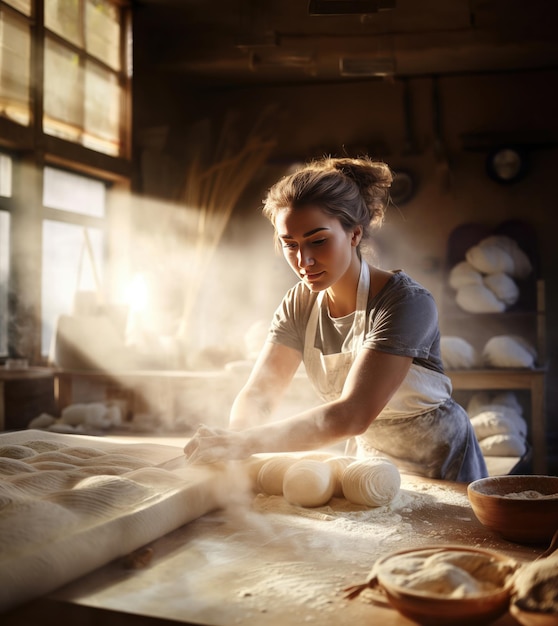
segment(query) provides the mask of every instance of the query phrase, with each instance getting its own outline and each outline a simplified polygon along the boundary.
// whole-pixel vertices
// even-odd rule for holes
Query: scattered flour
[[[508,493],[501,496],[505,498],[524,500],[529,500],[552,499],[558,499],[558,494],[543,494],[535,490],[524,490],[526,491]]]

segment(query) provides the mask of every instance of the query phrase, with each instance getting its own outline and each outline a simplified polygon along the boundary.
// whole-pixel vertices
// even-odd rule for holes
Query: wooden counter
[[[151,543],[154,558],[142,569],[125,569],[121,561],[116,561],[42,599],[30,603],[2,616],[2,626],[58,624],[67,619],[86,625],[100,623],[106,626],[146,625],[179,623],[219,626],[279,626],[309,624],[329,626],[380,624],[384,626],[409,626],[413,623],[390,607],[373,604],[366,594],[352,601],[344,599],[343,588],[364,580],[373,564],[381,555],[405,548],[426,545],[455,544],[480,547],[498,551],[522,561],[532,561],[545,547],[527,547],[501,540],[478,523],[467,500],[465,485],[404,477],[400,494],[389,506],[373,509],[354,506],[341,499],[333,499],[329,506],[312,509],[293,508],[280,497],[256,496],[247,491],[238,493],[226,510],[209,514]],[[511,626],[517,623],[507,614],[494,623],[500,626]]]

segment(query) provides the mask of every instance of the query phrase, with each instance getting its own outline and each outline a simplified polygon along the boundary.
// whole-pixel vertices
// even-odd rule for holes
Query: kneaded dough
[[[283,495],[289,503],[305,507],[316,507],[325,505],[332,498],[335,487],[335,478],[332,466],[324,462],[311,459],[301,459],[290,466],[285,473],[283,483]]]
[[[229,474],[207,468],[189,468],[172,472],[156,466],[157,462],[176,453],[174,447],[149,444],[117,445],[100,441],[97,447],[78,446],[80,439],[43,433],[40,441],[32,430],[2,435],[0,446],[0,613],[51,591],[125,554],[137,549],[200,516],[223,505],[226,496],[237,483]]]
[[[512,602],[524,611],[528,611],[552,614],[558,614],[558,586],[556,582],[558,578],[558,553],[555,552],[546,558],[523,565],[519,570],[514,580],[514,591]]]
[[[283,495],[283,481],[286,470],[298,460],[294,457],[282,456],[277,456],[268,460],[261,466],[257,476],[257,487],[259,491],[269,495]]]
[[[527,449],[525,439],[514,433],[502,434],[489,436],[479,441],[479,447],[485,456],[515,456],[520,457],[524,455]]]
[[[388,505],[400,491],[401,477],[399,471],[395,465],[387,459],[380,457],[355,461],[347,466],[342,476],[342,487],[345,498],[355,504],[374,507]]]
[[[471,597],[493,592],[503,588],[508,578],[514,573],[516,565],[487,555],[440,549],[424,549],[410,555],[399,555],[388,561],[382,566],[382,573],[391,583],[409,590],[424,592],[436,596],[456,598]]]
[[[528,431],[527,423],[521,415],[513,410],[506,407],[494,408],[483,411],[474,416],[470,420],[478,440],[497,435],[515,434],[524,439],[526,438]]]
[[[523,337],[515,335],[498,335],[490,338],[486,343],[482,352],[482,361],[489,367],[514,368],[534,368],[537,355],[537,351],[533,344]]]
[[[335,479],[334,496],[337,497],[343,497],[342,478],[343,473],[350,464],[357,460],[355,457],[347,456],[337,456],[328,458],[325,462],[331,466],[333,470]]]

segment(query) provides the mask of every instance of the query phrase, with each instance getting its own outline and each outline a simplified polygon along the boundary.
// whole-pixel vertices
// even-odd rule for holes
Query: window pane
[[[105,217],[105,204],[106,188],[104,183],[93,179],[45,166],[44,172],[43,193],[43,205],[47,207],[95,217]]]
[[[0,114],[22,125],[30,125],[30,27],[23,18],[18,18],[0,10]]]
[[[12,196],[12,159],[8,156],[4,154],[0,154],[0,196],[8,198]]]
[[[44,132],[51,135],[74,141],[79,143],[83,124],[83,74],[77,54],[47,39],[45,49],[44,100]]]
[[[60,315],[73,313],[74,299],[77,290],[96,291],[93,269],[87,255],[83,254],[84,248],[84,228],[81,226],[48,220],[43,220],[42,281],[42,355],[48,354],[57,320]],[[103,256],[103,234],[101,230],[88,228],[88,232],[93,250],[97,273],[102,282]]]
[[[119,70],[121,66],[120,61],[120,33],[119,12],[117,7],[103,0],[87,0],[86,9],[86,50],[93,56],[98,58],[115,70]]]
[[[0,211],[0,355],[6,355],[8,351],[8,299],[9,277],[9,264],[10,242],[9,234],[10,224],[10,214],[5,211]]]
[[[80,21],[80,4],[79,0],[45,0],[45,4],[44,8],[45,14],[45,26],[57,34],[79,47],[83,48]]]
[[[85,81],[86,98],[85,103],[85,119],[83,145],[102,152],[113,155],[119,155],[120,104],[121,92],[115,75],[96,66],[92,63],[86,64]]]
[[[31,0],[4,0],[5,2],[18,10],[28,16],[31,16]]]

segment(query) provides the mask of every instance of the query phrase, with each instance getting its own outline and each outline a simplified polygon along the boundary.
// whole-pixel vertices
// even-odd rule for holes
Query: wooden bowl
[[[510,607],[510,614],[523,626],[558,626],[558,614],[543,613],[528,611],[521,609],[513,603]]]
[[[510,582],[517,567],[515,560],[491,551],[460,546],[431,546],[417,549],[409,549],[390,554],[377,561],[374,568],[376,585],[386,597],[389,603],[403,615],[418,623],[428,626],[436,626],[444,624],[475,626],[492,622],[508,610],[511,594]],[[486,565],[492,564],[498,575],[498,584],[492,589],[464,595],[455,592],[450,594],[445,591],[410,588],[405,578],[401,577],[409,558],[413,559],[417,563],[424,561],[425,572],[431,571],[433,567],[429,559],[433,554],[443,554],[453,558],[457,555],[473,555],[479,559],[486,559]]]
[[[524,544],[541,544],[548,543],[558,528],[558,477],[541,475],[508,475],[479,479],[469,484],[467,489],[469,501],[476,516],[483,525],[508,540]],[[529,494],[540,494],[543,496],[528,498]]]

